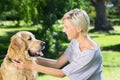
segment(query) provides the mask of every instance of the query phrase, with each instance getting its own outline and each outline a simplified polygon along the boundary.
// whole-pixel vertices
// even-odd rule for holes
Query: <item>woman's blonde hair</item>
[[[80,28],[83,32],[83,33],[86,37],[88,30],[88,28],[90,24],[90,22],[88,14],[86,13],[87,12],[81,9],[75,8],[77,9],[74,9],[64,14],[64,15],[62,19],[63,22],[65,20],[63,19],[68,19],[72,24],[74,26],[78,29]]]

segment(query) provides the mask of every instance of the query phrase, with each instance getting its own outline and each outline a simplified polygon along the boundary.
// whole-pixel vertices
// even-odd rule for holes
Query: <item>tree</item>
[[[96,12],[95,25],[95,29],[94,27],[93,31],[105,31],[114,30],[112,26],[108,20],[107,21],[106,9],[105,0],[91,0],[92,3],[95,8]]]

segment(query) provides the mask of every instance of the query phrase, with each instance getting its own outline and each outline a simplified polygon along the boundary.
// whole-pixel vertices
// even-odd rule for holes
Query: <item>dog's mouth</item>
[[[37,51],[29,50],[28,51],[29,56],[33,57],[42,56],[43,56],[43,54],[41,50]]]
[[[34,57],[41,56],[45,55],[42,53],[42,51],[45,47],[46,46],[42,46],[42,48],[40,50],[36,51],[32,50],[28,50],[28,52],[29,56]]]
[[[41,48],[40,49],[36,51],[37,50],[30,50],[29,48],[28,52],[29,56],[33,57],[42,56],[43,56],[42,50],[45,48],[45,42],[42,42],[41,44]]]

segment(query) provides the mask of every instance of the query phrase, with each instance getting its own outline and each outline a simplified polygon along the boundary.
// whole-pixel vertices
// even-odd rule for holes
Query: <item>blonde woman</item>
[[[33,70],[50,75],[54,76],[61,77],[61,78],[66,76],[70,78],[70,80],[102,80],[101,74],[102,70],[102,61],[101,52],[98,44],[94,41],[88,36],[88,28],[90,24],[89,17],[85,11],[81,9],[74,9],[70,11],[66,13],[65,13],[62,19],[64,26],[63,31],[67,36],[69,40],[71,40],[68,47],[62,55],[56,60],[49,59],[43,58],[38,58],[37,63],[38,64],[33,63],[25,62],[20,61],[20,63],[18,63],[14,61],[15,66],[16,66],[21,69],[29,69]],[[61,69],[59,69],[67,63],[68,62],[70,63],[66,65],[66,66]]]

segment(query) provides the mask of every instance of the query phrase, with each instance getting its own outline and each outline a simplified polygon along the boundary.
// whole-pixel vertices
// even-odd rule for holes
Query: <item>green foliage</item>
[[[43,41],[44,39],[48,45],[46,46],[47,48],[46,52],[56,53],[59,48],[61,44],[60,43],[61,41],[58,36],[61,36],[62,39],[63,37],[63,41],[68,42],[65,35],[63,35],[62,31],[61,33],[61,29],[62,28],[58,29],[59,27],[53,24],[56,24],[61,25],[56,21],[60,19],[61,19],[64,14],[65,13],[70,10],[74,8],[80,8],[84,9],[88,12],[92,23],[94,23],[94,19],[96,14],[94,9],[91,4],[89,0],[83,1],[85,0],[10,0],[1,0],[0,3],[1,4],[0,7],[1,8],[0,12],[0,18],[5,20],[6,19],[13,20],[17,20],[19,25],[20,25],[20,21],[22,20],[26,21],[24,22],[28,24],[35,26],[33,25],[38,25],[40,24],[41,26],[37,31]],[[19,26],[15,26],[13,27],[17,27]],[[55,45],[52,45],[53,44]]]
[[[65,12],[66,12],[71,9],[76,8],[82,8],[87,9],[89,8],[85,6],[88,5],[89,2],[84,2],[84,0],[58,0],[60,1],[56,0],[10,0],[12,1],[8,0],[2,0],[0,1],[0,5],[1,11],[0,9],[0,14],[2,14],[1,19],[9,19],[7,18],[8,16],[10,20],[23,20],[28,23],[31,23],[36,24],[40,23],[46,26],[50,26],[55,23],[56,20],[61,18]],[[14,12],[12,15],[13,10]],[[9,15],[4,15],[7,14]],[[14,18],[13,16],[14,14]]]
[[[44,40],[46,41],[48,45],[46,46],[48,50],[45,50],[49,52],[47,52],[45,53],[52,52],[50,53],[55,53],[57,51],[58,47],[59,44],[60,46],[59,40],[60,39],[56,37],[59,36],[63,37],[65,36],[61,36],[61,32],[59,31],[54,31],[55,27],[51,26],[56,23],[56,20],[61,19],[65,12],[66,12],[71,9],[76,7],[81,8],[79,7],[83,5],[79,5],[76,3],[78,3],[82,4],[80,3],[84,1],[80,0],[82,1],[76,0],[64,0],[66,1],[62,0],[59,1],[55,0],[50,0],[44,1],[46,0],[42,1],[39,3],[37,8],[39,8],[38,13],[40,16],[39,15],[41,22],[42,26],[43,25],[42,29],[38,30],[39,34],[42,35],[43,39]],[[53,43],[54,43],[54,45],[50,45]],[[54,48],[55,50],[53,51],[52,49]]]

